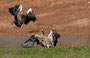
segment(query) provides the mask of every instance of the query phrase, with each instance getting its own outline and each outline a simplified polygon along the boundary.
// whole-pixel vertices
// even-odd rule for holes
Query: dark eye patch
[[[42,41],[44,41],[43,39]]]

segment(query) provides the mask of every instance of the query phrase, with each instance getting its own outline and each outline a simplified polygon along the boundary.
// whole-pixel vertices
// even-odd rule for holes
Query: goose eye
[[[44,41],[43,39],[42,41]]]

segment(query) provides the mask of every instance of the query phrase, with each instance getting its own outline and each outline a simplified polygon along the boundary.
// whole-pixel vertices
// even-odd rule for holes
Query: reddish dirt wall
[[[50,30],[54,29],[55,30],[60,34],[62,35],[60,36],[88,36],[86,38],[82,37],[83,38],[69,38],[72,39],[88,39],[90,35],[90,23],[89,25],[90,21],[90,1],[88,0],[0,0],[0,36],[31,36],[33,34],[40,34],[40,32],[42,27],[45,29],[45,33],[48,34]],[[33,23],[35,22],[30,22],[29,24],[24,26],[22,29],[17,27],[13,24],[14,25],[10,24],[13,22],[14,18],[8,11],[8,8],[12,7],[18,4],[22,4],[23,6],[23,12],[26,12],[29,8],[33,8],[35,14],[38,20],[36,21],[38,22]],[[66,38],[58,38],[61,39],[68,39]],[[63,43],[62,45],[63,45],[67,46]],[[81,44],[83,45],[82,42]],[[2,39],[1,37],[0,39]],[[8,37],[7,39],[9,39]],[[74,43],[73,45],[75,45]],[[76,45],[78,45],[77,43]]]

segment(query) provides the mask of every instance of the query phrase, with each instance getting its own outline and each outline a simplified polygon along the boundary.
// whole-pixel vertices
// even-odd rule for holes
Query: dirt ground
[[[58,39],[68,39],[66,38],[73,39],[90,39],[89,36],[90,38],[90,23],[89,25],[90,21],[90,1],[88,0],[0,0],[0,36],[30,36],[34,34],[40,34],[42,28],[46,29],[45,30],[45,34],[48,34],[50,30],[55,30],[62,36],[64,36]],[[13,24],[10,24],[14,21],[14,17],[8,12],[8,8],[12,7],[18,4],[22,4],[23,6],[23,12],[26,12],[29,8],[33,8],[33,10],[37,18],[37,20],[34,24],[34,22],[30,22],[28,25],[24,25],[23,28],[19,28],[17,27]],[[62,43],[60,44],[59,42],[58,46],[65,46],[72,45],[70,46],[77,45],[85,45],[83,41],[83,43],[81,42],[74,42],[72,43]],[[78,37],[73,38],[70,36],[85,36],[87,37],[82,37],[76,38]],[[5,39],[9,39],[11,38],[7,38]],[[3,45],[6,46],[6,44]],[[0,39],[2,39],[1,37]],[[17,44],[18,46],[18,43]]]

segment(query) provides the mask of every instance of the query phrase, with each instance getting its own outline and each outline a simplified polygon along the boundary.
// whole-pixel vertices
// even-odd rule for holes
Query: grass
[[[79,46],[75,46],[73,47],[58,47],[52,48],[48,49],[50,48],[35,49],[17,49],[5,50],[7,49],[3,50],[5,49],[1,50],[0,51],[0,58],[90,58],[90,46],[83,46],[85,47]]]

